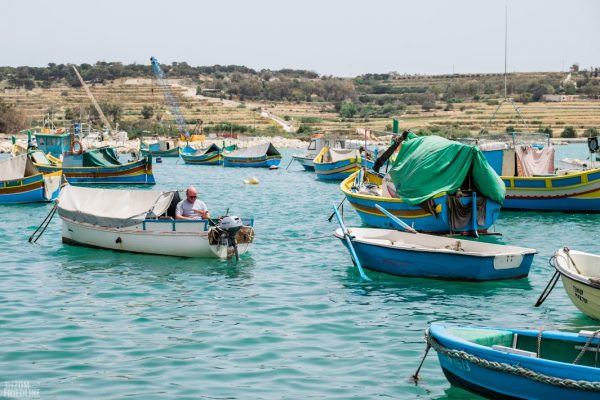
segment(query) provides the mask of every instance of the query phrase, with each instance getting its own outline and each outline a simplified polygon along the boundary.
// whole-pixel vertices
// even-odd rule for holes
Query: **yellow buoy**
[[[252,178],[244,180],[244,183],[247,184],[258,184],[259,182],[259,181],[256,177],[252,177]]]

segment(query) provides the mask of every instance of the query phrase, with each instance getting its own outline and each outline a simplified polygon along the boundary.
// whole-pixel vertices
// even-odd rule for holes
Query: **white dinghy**
[[[253,220],[243,221],[238,217],[229,216],[220,218],[217,222],[206,220],[174,220],[168,210],[173,210],[179,196],[175,196],[175,192],[169,192],[138,190],[119,190],[78,187],[68,185],[62,190],[57,202],[57,210],[62,222],[62,241],[66,243],[123,251],[186,257],[226,258],[245,253],[253,239]]]

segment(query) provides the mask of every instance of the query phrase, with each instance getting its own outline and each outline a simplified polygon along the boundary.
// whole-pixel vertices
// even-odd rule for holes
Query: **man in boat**
[[[206,204],[197,198],[197,189],[191,185],[186,191],[186,198],[177,204],[175,214],[175,219],[182,220],[193,220],[206,219],[210,217],[207,208]]]

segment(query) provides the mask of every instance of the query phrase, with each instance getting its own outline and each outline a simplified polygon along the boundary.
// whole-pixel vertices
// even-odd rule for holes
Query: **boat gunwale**
[[[591,281],[584,275],[579,274],[570,270],[571,269],[560,264],[561,260],[565,258],[564,248],[560,248],[554,255],[560,254],[562,258],[556,257],[556,261],[553,265],[557,272],[566,277],[572,280],[589,287],[596,289],[600,289],[600,284],[595,283]],[[594,254],[573,250],[579,254],[588,255],[594,255]]]

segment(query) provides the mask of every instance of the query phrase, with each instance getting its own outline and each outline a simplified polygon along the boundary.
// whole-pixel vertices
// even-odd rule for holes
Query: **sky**
[[[322,75],[353,76],[362,74],[395,72],[413,74],[485,73],[504,72],[505,10],[508,10],[508,44],[507,71],[512,72],[547,71],[565,71],[575,62],[582,68],[600,67],[600,0],[508,0],[502,1],[480,0],[286,0],[103,0],[99,1],[69,0],[0,0],[0,66],[44,66],[50,63],[94,63],[98,61],[148,64],[151,55],[164,64],[184,61],[191,65],[243,65],[257,70],[286,68],[312,70]]]

